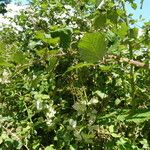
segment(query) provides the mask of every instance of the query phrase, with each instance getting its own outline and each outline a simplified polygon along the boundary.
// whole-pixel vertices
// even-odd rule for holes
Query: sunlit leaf
[[[128,29],[128,27],[124,21],[123,24],[122,22],[119,30],[118,28],[117,34],[122,38],[123,38],[127,35]]]
[[[94,94],[98,95],[101,99],[105,99],[104,98],[108,97],[108,95],[102,92],[97,90],[97,91],[94,92]]]
[[[86,33],[80,41],[78,45],[79,49],[79,51],[81,58],[85,61],[90,63],[94,63],[102,59],[103,57],[106,53],[107,49],[106,50],[106,45],[105,36],[100,33]]]
[[[6,61],[5,60],[4,58],[0,57],[0,66],[4,67],[8,67],[12,65]]]
[[[26,56],[22,53],[24,52],[18,51],[14,53],[12,57],[13,61],[19,64],[24,64],[28,62]]]
[[[69,67],[67,70],[68,71],[66,72],[75,70],[85,67],[89,67],[93,65],[92,63],[80,63],[74,66]]]
[[[55,150],[53,147],[53,145],[49,145],[51,146],[47,146],[44,150]]]
[[[50,44],[54,46],[59,42],[59,37],[53,38],[52,39],[51,34],[46,34],[44,31],[40,30],[41,31],[36,31],[35,35],[35,39],[36,38],[46,43]]]

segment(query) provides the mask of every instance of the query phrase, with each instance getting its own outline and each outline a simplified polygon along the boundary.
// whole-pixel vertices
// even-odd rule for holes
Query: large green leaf
[[[86,33],[80,41],[78,45],[79,49],[79,52],[82,59],[87,62],[92,63],[96,62],[102,59],[105,54],[107,50],[106,49],[106,45],[105,36],[103,34],[96,32],[98,33]]]

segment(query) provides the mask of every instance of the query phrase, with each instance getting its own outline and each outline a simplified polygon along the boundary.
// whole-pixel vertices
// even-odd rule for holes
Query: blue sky
[[[143,16],[141,17],[145,19],[145,21],[150,21],[150,0],[144,0],[143,7],[144,8],[140,9],[140,5],[141,7],[140,2],[142,0],[135,0],[135,2],[136,2],[138,7],[137,8],[136,10],[132,9],[131,7],[127,6],[128,13],[132,13],[135,19],[139,19],[139,16],[141,15]],[[139,22],[138,25],[141,26],[142,24],[142,22]]]
[[[23,4],[27,4],[28,2],[28,0],[12,0],[13,4],[15,2],[21,2]]]

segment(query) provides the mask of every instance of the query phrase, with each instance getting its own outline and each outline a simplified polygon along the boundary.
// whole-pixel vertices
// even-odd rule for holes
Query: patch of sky
[[[129,15],[130,13],[133,14],[133,18],[137,20],[136,26],[142,27],[143,23],[146,22],[150,21],[150,0],[144,0],[142,10],[141,7],[141,0],[135,0],[136,5],[137,3],[137,8],[135,9],[132,8],[131,5],[127,4],[126,6],[127,12]]]
[[[13,0],[10,2],[15,3],[19,3],[17,4],[25,5],[29,3],[29,0]]]

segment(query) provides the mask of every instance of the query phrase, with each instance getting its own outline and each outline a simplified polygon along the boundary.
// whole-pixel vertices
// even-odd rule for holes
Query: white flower
[[[9,78],[10,74],[5,68],[2,74],[2,78],[1,76],[0,81],[2,84],[10,83],[10,82]]]
[[[74,129],[77,125],[77,121],[76,121],[72,119],[70,119],[69,122],[69,123]]]
[[[50,107],[48,112],[46,114],[47,118],[49,118],[49,119],[54,117],[56,113],[57,112],[53,109],[55,108]]]

